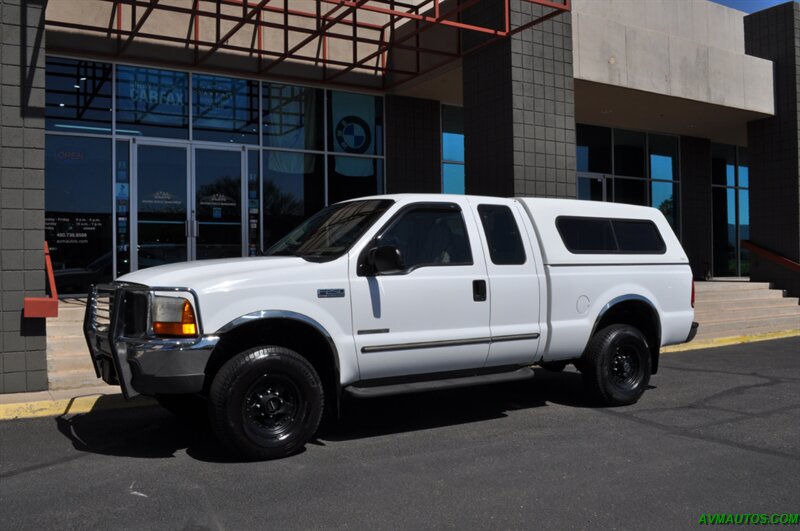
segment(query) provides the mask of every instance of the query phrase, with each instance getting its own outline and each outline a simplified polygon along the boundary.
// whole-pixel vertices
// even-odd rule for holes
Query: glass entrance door
[[[186,260],[190,258],[188,240],[189,218],[189,170],[188,147],[180,145],[152,144],[136,143],[134,147],[135,175],[132,217],[133,222],[131,264],[133,270]]]
[[[190,146],[186,144],[139,142],[134,145],[134,161],[132,189],[132,242],[131,271],[164,264],[193,260],[244,256],[247,243],[243,186],[244,151],[235,148],[223,149]]]
[[[244,214],[242,199],[242,182],[243,152],[239,150],[214,149],[194,147],[194,221],[193,234],[195,259],[242,257],[245,244],[242,219]]]

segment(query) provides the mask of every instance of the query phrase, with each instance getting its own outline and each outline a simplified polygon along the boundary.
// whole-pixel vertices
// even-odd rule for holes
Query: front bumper
[[[126,284],[92,286],[89,292],[84,323],[84,332],[97,376],[107,383],[120,386],[124,396],[130,398],[139,394],[149,395],[194,393],[202,391],[205,380],[205,370],[209,357],[219,340],[218,336],[210,335],[184,339],[172,339],[148,337],[144,330],[126,330],[125,317],[131,315],[133,309],[125,307],[142,303],[136,299],[149,289],[143,286]]]

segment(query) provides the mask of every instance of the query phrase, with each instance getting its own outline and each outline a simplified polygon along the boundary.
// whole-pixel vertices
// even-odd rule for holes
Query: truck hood
[[[251,282],[255,278],[264,277],[264,273],[269,272],[272,281],[280,281],[281,272],[291,269],[295,271],[299,268],[312,268],[319,265],[297,257],[253,257],[245,258],[217,259],[175,263],[144,269],[118,277],[118,281],[135,283],[153,287],[185,287],[193,289],[199,293],[211,291],[229,291],[243,283]]]

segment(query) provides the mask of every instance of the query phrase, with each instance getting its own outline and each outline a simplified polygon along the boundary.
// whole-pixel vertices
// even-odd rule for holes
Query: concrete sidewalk
[[[104,385],[96,387],[25,393],[0,394],[0,421],[7,420],[84,413],[97,410],[144,406],[156,404],[155,400],[147,397],[137,397],[131,400],[127,400],[123,397],[119,386]]]
[[[91,411],[157,405],[153,398],[139,396],[131,400],[124,400],[119,386],[110,386],[104,384],[96,387],[27,393],[0,394],[0,421],[7,420],[85,413]],[[662,349],[662,354],[719,347],[800,336],[800,329],[715,339],[670,346]]]

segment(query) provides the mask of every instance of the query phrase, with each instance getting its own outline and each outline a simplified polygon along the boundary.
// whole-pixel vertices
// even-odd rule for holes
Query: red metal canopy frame
[[[246,54],[257,59],[257,65],[252,73],[297,80],[386,90],[437,69],[479,49],[528,29],[571,8],[571,0],[518,0],[524,3],[540,5],[542,14],[513,26],[510,0],[357,0],[316,0],[313,11],[297,9],[297,0],[186,0],[182,3],[164,3],[158,0],[97,0],[113,4],[113,14],[106,26],[55,20],[46,20],[47,27],[75,30],[117,40],[114,57],[124,57],[132,43],[142,40],[170,43],[193,51],[193,66],[201,67],[219,52]],[[465,12],[483,2],[502,8],[501,28],[468,23],[463,20]],[[182,20],[188,20],[188,27],[173,36],[146,31],[147,21],[159,13],[184,15]],[[420,36],[436,27],[454,29],[452,42],[444,50],[440,42],[434,45]],[[310,65],[312,74],[280,74],[281,66],[288,62]],[[338,57],[328,51],[334,41],[348,42],[352,52],[343,60],[340,45]],[[465,47],[461,32],[472,32],[485,35],[478,43]],[[412,56],[411,65],[397,66],[390,55],[394,52]],[[368,74],[369,83],[354,83],[352,73]],[[242,33],[246,35],[249,47],[230,42]],[[277,35],[283,46],[275,46]]]

